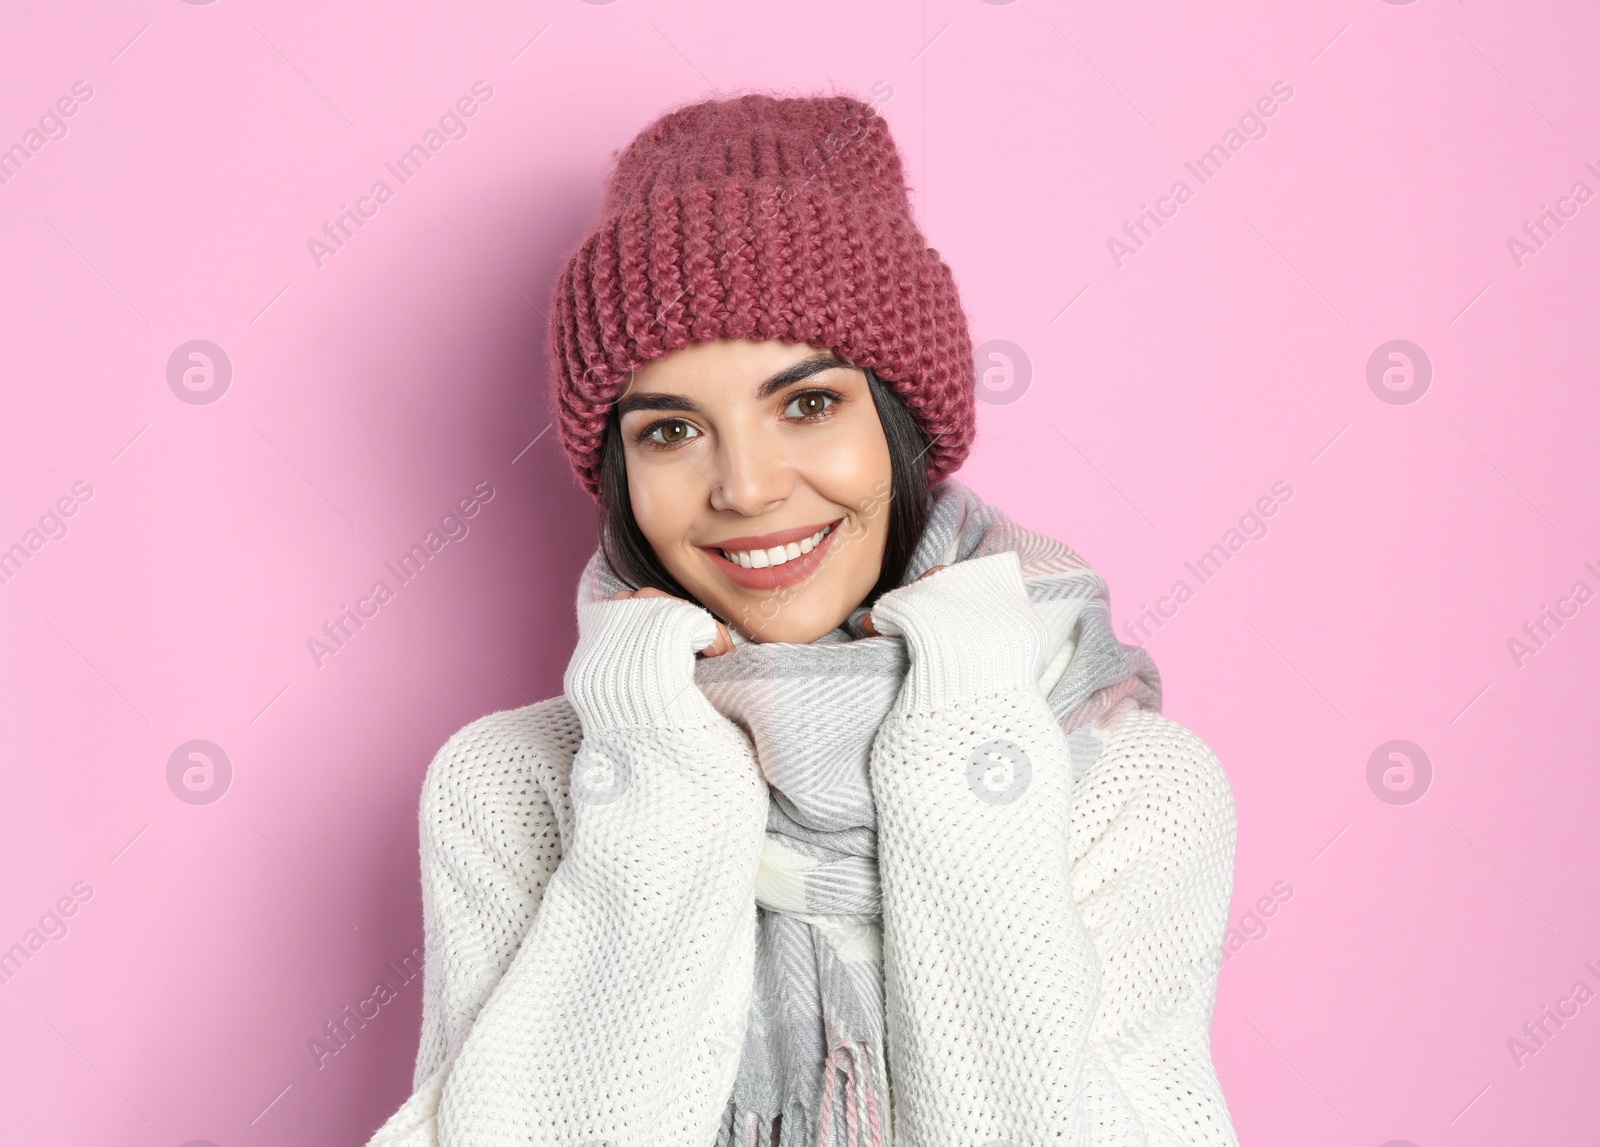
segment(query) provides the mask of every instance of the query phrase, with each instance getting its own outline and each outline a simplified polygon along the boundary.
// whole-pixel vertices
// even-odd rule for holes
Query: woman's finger
[[[665,597],[672,596],[656,587],[643,587],[636,590],[625,589],[619,590],[612,594],[610,600],[618,600],[633,597]]]
[[[719,620],[717,624],[717,636],[713,643],[700,652],[704,657],[715,657],[731,652],[734,648],[731,636],[724,623]]]

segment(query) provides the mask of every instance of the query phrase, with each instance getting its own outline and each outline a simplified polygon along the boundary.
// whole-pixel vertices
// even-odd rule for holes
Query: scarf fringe
[[[870,1066],[870,1050],[863,1041],[849,1043],[834,1042],[824,1066],[825,1081],[818,1120],[813,1121],[795,1099],[787,1103],[782,1113],[769,1117],[758,1111],[740,1110],[731,1102],[718,1143],[735,1147],[833,1147],[840,1134],[846,1147],[885,1147],[884,1098],[879,1095]],[[778,1124],[777,1139],[773,1139],[773,1125]]]
[[[822,1101],[821,1131],[814,1147],[831,1147],[832,1141],[830,1134],[834,1112],[843,1106],[843,1125],[846,1147],[884,1147],[884,1134],[876,1087],[868,1061],[868,1049],[865,1043],[834,1043],[824,1067],[826,1085]],[[835,1089],[841,1070],[845,1076],[842,1096],[835,1097]]]
[[[790,1102],[781,1113],[770,1117],[758,1111],[740,1110],[730,1104],[722,1133],[717,1142],[728,1147],[814,1147],[816,1140],[805,1114],[797,1102]],[[773,1132],[774,1123],[778,1128],[776,1141]]]

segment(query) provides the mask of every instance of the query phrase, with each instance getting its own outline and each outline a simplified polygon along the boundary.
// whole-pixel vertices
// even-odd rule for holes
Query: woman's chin
[[[844,595],[802,591],[791,597],[781,594],[741,594],[726,604],[730,607],[724,618],[749,640],[764,643],[810,643],[841,625],[854,606],[845,604]],[[822,600],[826,596],[829,602],[825,605]]]

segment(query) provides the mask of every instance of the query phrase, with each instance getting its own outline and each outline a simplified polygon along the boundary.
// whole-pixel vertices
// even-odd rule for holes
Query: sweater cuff
[[[700,727],[721,717],[694,682],[695,654],[717,640],[717,619],[707,610],[683,599],[651,596],[581,603],[578,607],[579,641],[563,677],[563,690],[579,715],[586,737],[619,727]]]
[[[897,704],[902,711],[936,711],[956,700],[1017,688],[1037,686],[1049,635],[1029,599],[1016,552],[1004,551],[979,558],[965,560],[881,596],[870,612],[878,632],[905,637],[911,664]]]

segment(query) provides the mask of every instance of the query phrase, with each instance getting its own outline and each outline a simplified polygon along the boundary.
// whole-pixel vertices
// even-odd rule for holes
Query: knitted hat
[[[924,461],[930,485],[960,468],[975,432],[974,365],[970,334],[951,271],[913,222],[901,161],[883,118],[870,105],[849,96],[786,98],[752,94],[691,104],[661,116],[618,154],[598,221],[566,263],[553,288],[550,327],[552,405],[564,448],[585,490],[599,499],[601,448],[610,409],[640,366],[688,344],[724,338],[803,342],[829,350],[857,366],[871,368],[897,393],[931,443]]]

